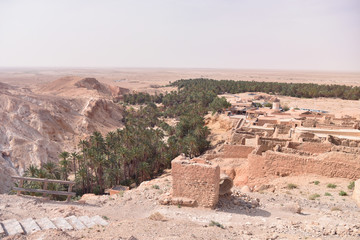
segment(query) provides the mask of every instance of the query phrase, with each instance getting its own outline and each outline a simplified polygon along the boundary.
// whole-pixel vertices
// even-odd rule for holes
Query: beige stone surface
[[[355,185],[352,197],[355,201],[359,207],[360,209],[360,180],[359,178],[356,182],[355,180]]]
[[[219,166],[215,164],[203,163],[198,163],[188,160],[181,156],[180,156],[171,161],[173,182],[172,195],[173,198],[184,198],[188,200],[195,200],[197,206],[208,207],[213,208],[217,204],[219,196],[220,170]]]

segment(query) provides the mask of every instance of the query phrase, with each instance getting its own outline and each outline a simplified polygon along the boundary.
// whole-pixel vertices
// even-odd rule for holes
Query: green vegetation
[[[289,111],[291,109],[286,105],[285,105],[282,107],[283,111]]]
[[[180,80],[172,83],[171,86],[176,86],[182,89],[188,89],[214,91],[217,94],[229,93],[258,92],[264,92],[270,94],[277,94],[286,96],[306,98],[331,97],[352,100],[360,100],[360,87],[356,86],[334,85],[325,85],[302,83],[289,83],[267,82],[241,81],[225,80],[220,81],[208,79],[191,79],[189,80]]]
[[[309,200],[315,200],[315,199],[320,197],[320,195],[316,193],[317,194],[313,194],[309,196]]]
[[[340,191],[339,194],[341,196],[347,196],[348,194],[344,191]]]
[[[290,182],[287,186],[288,189],[294,189],[299,187],[295,184],[291,183]]]
[[[161,188],[157,185],[152,185],[152,188],[156,189],[160,189]]]
[[[326,191],[324,195],[327,196],[331,196],[333,195],[327,192]]]
[[[314,181],[315,186],[316,185],[319,185],[320,182],[318,181]]]
[[[355,182],[354,181],[350,182],[350,184],[348,185],[348,189],[351,190],[353,190],[355,186]]]
[[[343,211],[338,207],[333,207],[329,210],[334,211]]]
[[[221,224],[218,222],[211,220],[211,223],[210,221],[209,226],[216,226],[222,229],[225,229],[225,227]]]
[[[263,107],[267,107],[272,108],[273,104],[271,103],[267,103],[263,105],[265,106]]]
[[[327,188],[331,188],[334,189],[338,186],[334,184],[329,184],[328,183]]]

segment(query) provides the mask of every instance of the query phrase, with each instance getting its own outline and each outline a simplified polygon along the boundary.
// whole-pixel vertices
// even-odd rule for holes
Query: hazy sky
[[[287,69],[349,71],[360,71],[360,0],[354,0],[133,0],[22,0],[0,0],[0,67],[159,67],[267,69]]]

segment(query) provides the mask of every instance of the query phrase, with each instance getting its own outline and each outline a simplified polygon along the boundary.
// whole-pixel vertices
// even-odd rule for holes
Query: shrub
[[[353,181],[349,183],[351,184],[348,185],[348,189],[353,190],[355,186],[355,182]]]
[[[326,191],[324,195],[327,196],[333,196],[329,193],[327,192]]]
[[[319,185],[320,182],[318,181],[314,181],[315,186],[316,185]]]
[[[102,216],[102,217],[104,220],[108,220],[110,219],[106,216]]]
[[[291,109],[286,105],[282,107],[283,111],[289,111]]]
[[[338,207],[333,207],[332,206],[331,211],[343,211]]]
[[[156,212],[152,214],[149,216],[149,219],[156,221],[164,221],[166,220],[164,216],[158,212]]]
[[[320,195],[316,193],[317,194],[313,194],[309,196],[309,200],[314,200],[319,197],[320,197]]]
[[[332,188],[333,189],[337,187],[337,185],[333,184],[328,184],[327,186],[328,188]]]
[[[223,229],[225,228],[223,225],[218,222],[211,220],[211,223],[210,221],[209,226],[215,226],[219,227]]]
[[[152,185],[152,188],[156,189],[160,189],[161,188],[157,185]]]
[[[295,184],[291,183],[290,182],[287,186],[288,189],[294,189],[299,187]]]
[[[341,196],[347,196],[348,194],[344,191],[340,191],[339,194]]]

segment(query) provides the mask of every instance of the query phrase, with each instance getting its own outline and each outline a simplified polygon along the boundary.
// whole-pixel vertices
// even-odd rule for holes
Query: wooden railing
[[[15,180],[19,180],[19,182],[18,187],[13,187],[13,190],[17,191],[17,195],[20,195],[22,191],[23,192],[27,192],[42,193],[44,197],[45,196],[49,194],[56,195],[63,195],[67,196],[67,201],[70,201],[71,196],[75,196],[77,194],[73,192],[72,193],[72,188],[75,183],[76,182],[51,179],[34,178],[26,177],[21,177],[13,176],[12,179]],[[63,184],[69,185],[68,190],[69,191],[55,191],[47,190],[47,187],[48,183],[52,183]],[[24,181],[31,181],[42,182],[44,183],[43,188],[44,189],[39,189],[23,188]]]

